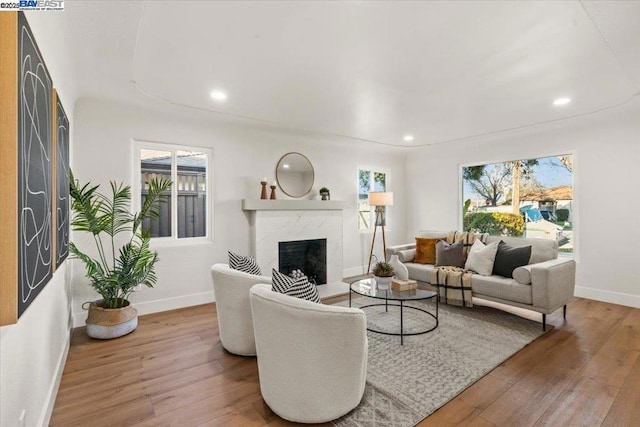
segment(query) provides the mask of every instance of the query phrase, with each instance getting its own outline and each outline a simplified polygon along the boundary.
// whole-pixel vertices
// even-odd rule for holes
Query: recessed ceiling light
[[[403,139],[405,139],[403,140],[409,142],[414,140],[414,136],[412,135],[405,135]]]
[[[283,164],[283,168],[287,169],[291,167],[290,166],[289,164]]]
[[[569,104],[571,101],[571,99],[566,97],[562,97],[558,98],[553,101],[553,105],[557,106],[561,106]]]
[[[210,95],[212,99],[219,101],[223,101],[227,99],[227,94],[221,91],[215,90],[217,91],[212,91]]]

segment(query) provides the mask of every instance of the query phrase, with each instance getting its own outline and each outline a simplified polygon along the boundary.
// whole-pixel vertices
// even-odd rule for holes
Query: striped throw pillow
[[[232,269],[251,274],[256,275],[261,275],[261,271],[256,261],[253,257],[249,256],[244,256],[228,251],[229,261],[229,265]]]
[[[277,292],[318,303],[320,303],[320,298],[316,286],[309,282],[308,278],[304,276],[298,279],[294,279],[273,269],[272,274],[272,289]]]

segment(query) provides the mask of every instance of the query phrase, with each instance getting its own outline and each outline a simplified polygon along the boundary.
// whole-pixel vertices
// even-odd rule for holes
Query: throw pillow
[[[476,239],[476,235],[471,232],[465,232],[451,231],[446,238],[447,243],[452,244],[458,242],[462,242],[463,246],[463,254],[465,258],[468,257],[469,252],[472,246]]]
[[[229,261],[229,265],[232,269],[251,274],[256,275],[261,275],[260,269],[256,261],[253,257],[239,255],[228,250]]]
[[[441,240],[437,242],[435,247],[436,251],[436,259],[435,266],[453,266],[463,268],[465,264],[464,248],[462,240],[452,244],[450,244],[445,241]]]
[[[423,264],[435,264],[436,260],[436,251],[435,246],[439,238],[423,237],[415,237],[416,245],[416,250],[414,260],[413,262]]]
[[[532,246],[516,247],[511,246],[500,240],[498,247],[493,268],[493,274],[511,278],[513,278],[513,271],[517,268],[528,264],[531,256]]]
[[[310,283],[307,277],[303,276],[297,279],[294,279],[273,269],[272,274],[272,287],[273,291],[285,294],[290,296],[308,300],[313,302],[320,303],[320,298],[316,286]]]
[[[480,240],[476,240],[470,250],[464,269],[471,270],[483,276],[490,276],[493,271],[493,267],[498,247],[498,241],[492,243],[487,245],[483,244]]]

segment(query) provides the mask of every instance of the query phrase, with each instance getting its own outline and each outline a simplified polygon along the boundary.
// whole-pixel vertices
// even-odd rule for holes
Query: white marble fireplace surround
[[[318,288],[321,298],[348,293],[348,285],[342,282],[343,268],[343,215],[344,203],[336,201],[290,200],[258,200],[244,199],[242,206],[243,210],[250,211],[251,245],[251,250],[264,274],[271,275],[271,268],[278,269],[278,243],[285,241],[294,241],[318,239],[327,239],[327,284],[322,284]]]

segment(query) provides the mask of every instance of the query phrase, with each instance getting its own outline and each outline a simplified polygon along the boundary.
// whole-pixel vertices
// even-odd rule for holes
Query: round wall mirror
[[[287,195],[291,197],[298,198],[303,197],[311,191],[314,181],[314,170],[312,164],[306,156],[296,152],[291,152],[284,155],[279,161],[276,168],[276,179],[281,190]]]

